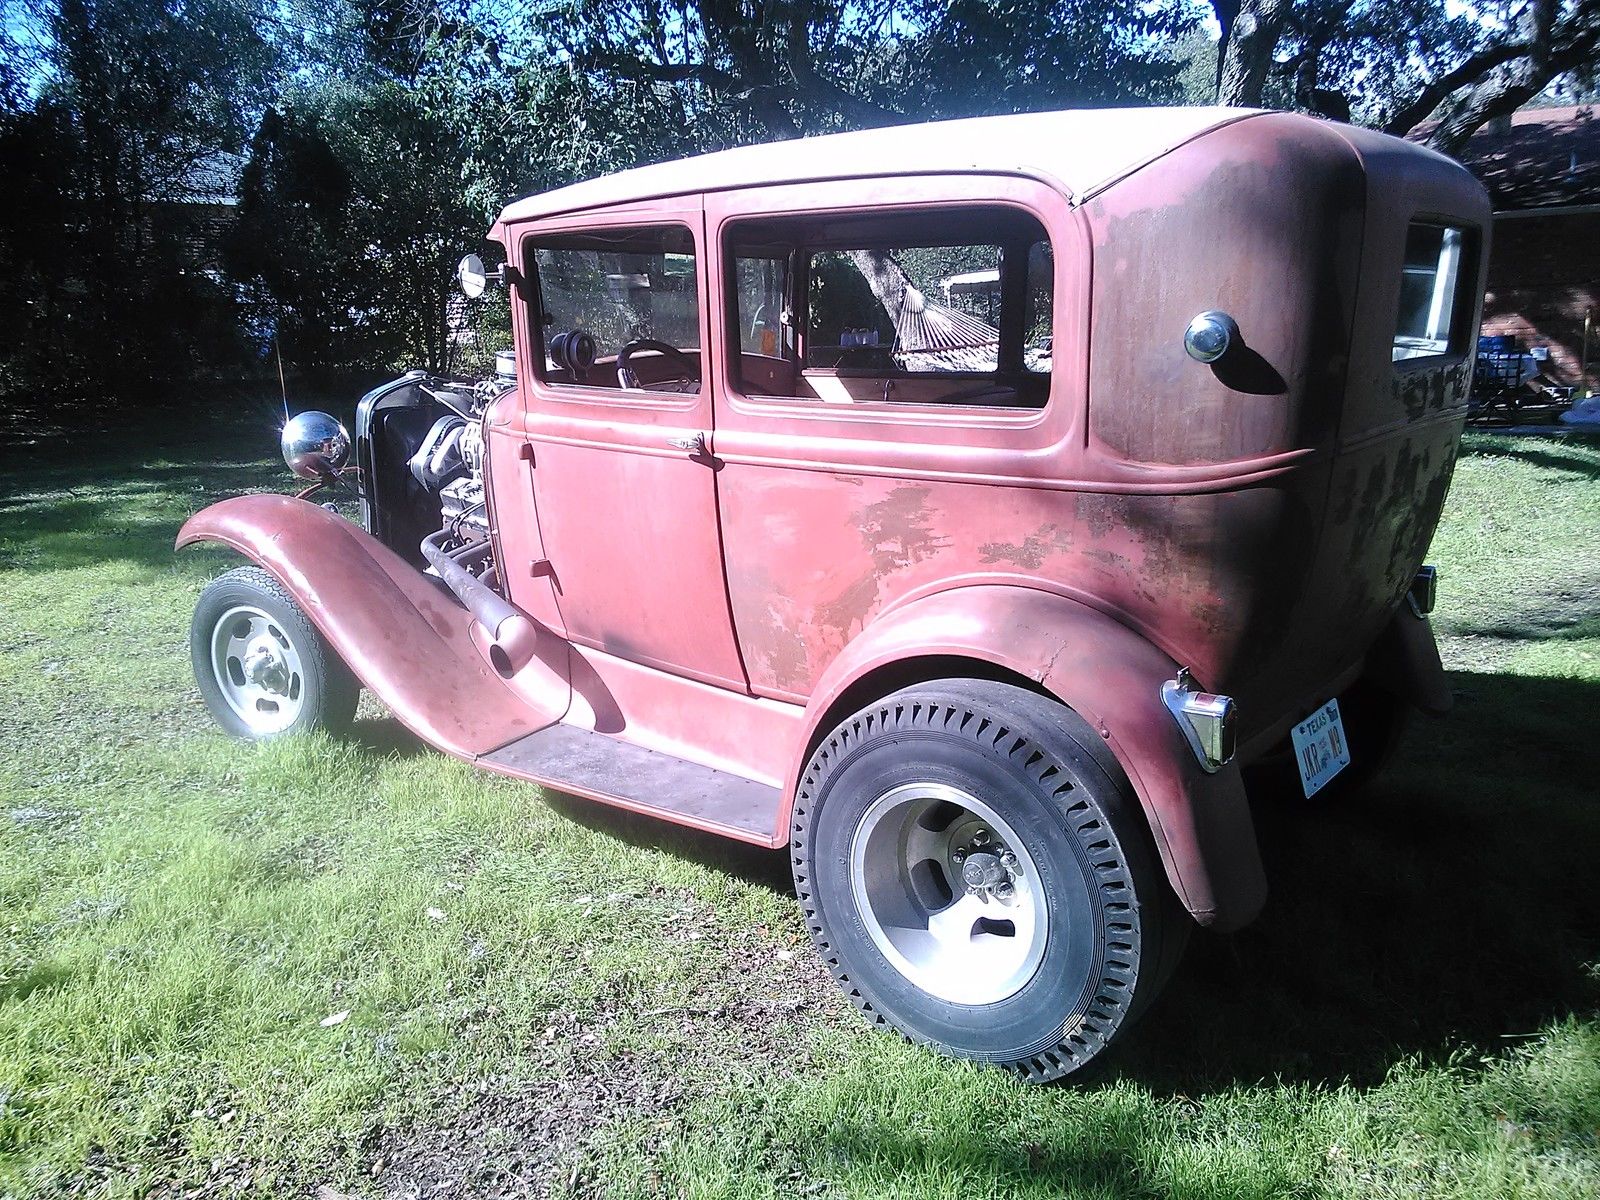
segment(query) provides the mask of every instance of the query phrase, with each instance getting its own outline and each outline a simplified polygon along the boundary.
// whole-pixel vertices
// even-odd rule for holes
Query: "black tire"
[[[886,697],[845,720],[819,743],[797,788],[791,835],[792,863],[797,894],[814,941],[837,981],[867,1018],[944,1053],[1000,1066],[1038,1082],[1056,1080],[1091,1063],[1148,1006],[1173,968],[1192,927],[1165,880],[1139,803],[1118,764],[1089,725],[1063,705],[1018,687],[990,681],[954,680],[910,687]],[[984,799],[1020,841],[1038,875],[1037,902],[1048,917],[1041,959],[1021,987],[993,1002],[960,1003],[924,989],[884,954],[855,896],[853,875],[872,812],[908,789],[931,784]],[[879,889],[915,889],[919,863]],[[862,880],[888,878],[884,871],[861,869]],[[988,931],[992,923],[981,919],[971,932]],[[949,881],[937,894],[957,895]]]
[[[209,711],[226,732],[241,739],[254,740],[321,730],[338,736],[347,731],[353,720],[360,694],[360,683],[291,596],[270,574],[258,566],[243,566],[219,576],[206,587],[196,605],[190,632],[191,660],[197,684]],[[228,697],[241,695],[241,667],[237,657],[214,663],[214,638],[221,622],[244,610],[261,613],[258,634],[293,650],[293,668],[284,667],[283,706],[294,704],[293,716],[280,722],[259,717],[247,720]],[[232,671],[236,685],[226,692],[218,671]],[[249,619],[235,615],[233,622]]]

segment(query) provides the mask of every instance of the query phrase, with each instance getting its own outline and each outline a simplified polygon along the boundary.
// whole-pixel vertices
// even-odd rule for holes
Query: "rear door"
[[[1006,579],[1005,542],[1029,543],[1014,555],[1034,555],[1030,533],[1053,535],[1073,521],[1069,492],[1034,488],[1037,478],[1070,477],[1081,453],[1082,370],[1053,370],[1052,358],[1081,365],[1085,273],[1077,267],[1077,229],[1059,194],[1030,179],[960,176],[779,185],[705,197],[709,246],[723,301],[714,324],[718,481],[732,608],[752,692],[780,701],[805,701],[832,660],[886,608],[959,579],[972,584]]]

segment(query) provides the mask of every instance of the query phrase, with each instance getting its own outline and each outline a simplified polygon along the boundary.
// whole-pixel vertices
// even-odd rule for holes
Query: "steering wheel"
[[[619,385],[625,390],[643,390],[631,362],[633,354],[643,351],[653,351],[675,360],[679,367],[679,372],[675,378],[682,383],[699,383],[699,370],[694,360],[686,353],[673,345],[654,339],[636,339],[624,345],[617,356],[616,367]]]

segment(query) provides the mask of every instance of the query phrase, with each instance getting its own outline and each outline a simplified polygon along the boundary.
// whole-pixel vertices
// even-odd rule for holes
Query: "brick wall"
[[[1550,364],[1545,373],[1557,383],[1585,386],[1600,392],[1600,214],[1499,219],[1495,222],[1483,322],[1485,334],[1513,334],[1525,349],[1546,344],[1550,349]],[[1591,315],[1587,376],[1581,370],[1586,312]]]

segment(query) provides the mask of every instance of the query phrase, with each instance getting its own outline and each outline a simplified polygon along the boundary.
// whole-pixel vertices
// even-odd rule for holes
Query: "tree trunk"
[[[1225,0],[1214,9],[1224,30],[1219,47],[1217,103],[1230,106],[1258,107],[1263,104],[1266,81],[1291,11],[1289,0],[1245,0],[1237,5],[1236,14],[1228,21],[1229,10],[1235,8],[1231,0]]]

